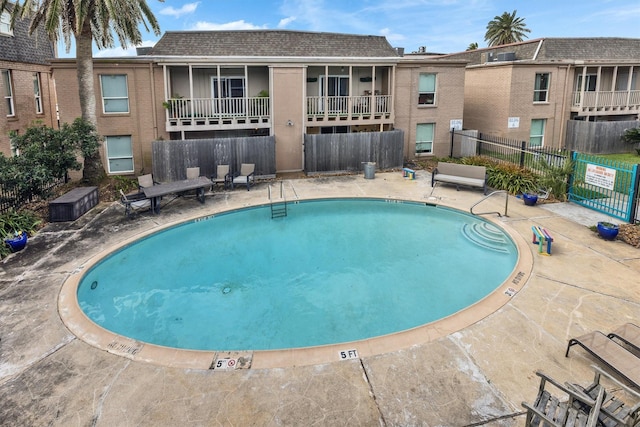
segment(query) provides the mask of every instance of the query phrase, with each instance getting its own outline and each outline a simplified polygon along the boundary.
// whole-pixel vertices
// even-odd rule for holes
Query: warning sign
[[[614,189],[616,173],[616,169],[607,168],[602,166],[591,164],[587,164],[586,171],[585,179],[585,183],[593,185],[610,190]]]

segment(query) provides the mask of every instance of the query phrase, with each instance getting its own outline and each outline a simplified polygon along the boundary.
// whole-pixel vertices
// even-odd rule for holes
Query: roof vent
[[[396,47],[395,49],[398,56],[403,57],[404,55],[404,47]]]
[[[150,52],[152,48],[153,47],[136,47],[136,52],[137,56],[148,55]]]

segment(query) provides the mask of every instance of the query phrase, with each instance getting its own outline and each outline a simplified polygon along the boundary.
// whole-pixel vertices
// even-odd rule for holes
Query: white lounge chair
[[[255,168],[255,164],[248,164],[242,163],[239,174],[234,176],[231,182],[231,186],[232,190],[236,185],[246,185],[248,192],[251,185],[255,183],[254,174]]]

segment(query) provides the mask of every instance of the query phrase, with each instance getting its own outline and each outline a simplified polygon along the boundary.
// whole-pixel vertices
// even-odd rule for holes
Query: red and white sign
[[[614,189],[616,173],[616,169],[607,168],[602,166],[591,164],[587,164],[586,171],[585,179],[585,183],[593,185],[610,190]]]

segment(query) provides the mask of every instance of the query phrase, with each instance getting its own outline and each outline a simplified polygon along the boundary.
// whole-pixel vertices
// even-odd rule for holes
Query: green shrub
[[[516,194],[532,192],[537,192],[538,186],[538,177],[530,170],[511,164],[497,164],[492,167],[488,168],[488,172],[487,185],[497,190],[505,190],[512,194]]]

